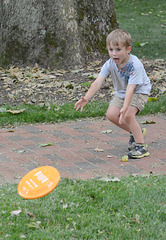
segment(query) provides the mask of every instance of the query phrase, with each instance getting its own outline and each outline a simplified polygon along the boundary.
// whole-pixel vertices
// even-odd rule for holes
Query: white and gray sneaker
[[[136,144],[135,140],[131,132],[130,135],[128,146],[128,150],[130,151],[133,150]],[[142,128],[142,130],[143,138],[146,134],[146,128]]]
[[[128,153],[128,157],[134,159],[142,158],[150,155],[149,151],[148,150],[148,145],[146,144],[135,144],[135,146],[133,150],[132,150]]]

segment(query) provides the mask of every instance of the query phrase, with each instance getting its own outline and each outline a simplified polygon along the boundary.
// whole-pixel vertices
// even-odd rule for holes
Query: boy
[[[111,101],[106,114],[108,119],[114,124],[130,133],[130,137],[128,149],[131,151],[127,154],[129,158],[141,158],[149,155],[148,149],[146,144],[144,144],[144,137],[143,139],[144,132],[141,128],[135,117],[138,112],[142,110],[146,102],[151,89],[150,81],[140,60],[134,55],[130,54],[132,43],[132,39],[129,33],[124,30],[120,29],[116,29],[109,34],[106,41],[108,51],[110,58],[102,67],[99,75],[96,79],[92,84],[86,95],[76,102],[75,107],[77,111],[80,107],[83,111],[83,108],[94,95],[98,92],[106,78],[111,74],[114,88],[115,90],[115,95]]]

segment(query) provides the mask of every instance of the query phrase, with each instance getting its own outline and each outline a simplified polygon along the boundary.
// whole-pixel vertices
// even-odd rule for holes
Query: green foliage
[[[89,239],[93,240],[100,239],[124,240],[129,239],[133,239],[138,240],[142,239],[147,240],[164,240],[166,236],[165,227],[166,216],[165,213],[165,200],[166,176],[152,176],[146,177],[135,177],[122,178],[117,182],[106,182],[99,180],[86,180],[88,181],[76,180],[62,179],[55,190],[43,198],[34,200],[23,200],[17,193],[17,185],[8,185],[0,189],[1,229],[1,235],[2,239],[10,239],[15,240],[23,238],[29,239],[42,240],[46,239],[50,240],[57,239]],[[15,210],[20,210],[18,215],[11,216],[11,212]]]
[[[119,23],[119,27],[128,31],[132,36],[134,41],[132,49],[132,53],[138,56],[139,58],[156,59],[156,58],[165,59],[166,55],[165,56],[166,41],[163,40],[166,38],[166,33],[165,29],[166,25],[166,13],[164,9],[166,9],[166,4],[165,0],[160,0],[156,1],[152,0],[146,1],[148,0],[114,0],[117,17]]]

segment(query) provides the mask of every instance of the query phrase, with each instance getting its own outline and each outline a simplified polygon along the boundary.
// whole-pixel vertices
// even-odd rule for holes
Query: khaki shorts
[[[130,105],[135,107],[138,108],[139,111],[143,110],[144,107],[147,101],[148,95],[144,94],[133,94],[133,95]],[[122,106],[123,108],[124,98],[121,98],[116,95],[115,95],[111,101],[110,100],[110,105],[119,107],[121,110]]]

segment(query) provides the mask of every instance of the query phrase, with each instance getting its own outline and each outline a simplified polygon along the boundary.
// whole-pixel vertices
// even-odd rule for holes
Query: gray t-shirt
[[[139,59],[135,56],[131,54],[129,60],[125,66],[124,68],[118,69],[117,66],[114,61],[110,58],[102,67],[99,75],[100,75],[106,78],[110,75],[111,75],[115,92],[115,94],[119,96],[120,98],[124,98],[125,97],[126,89],[128,84],[136,84],[136,87],[134,93],[149,94],[151,89],[150,79],[148,77],[146,73],[143,65]]]

